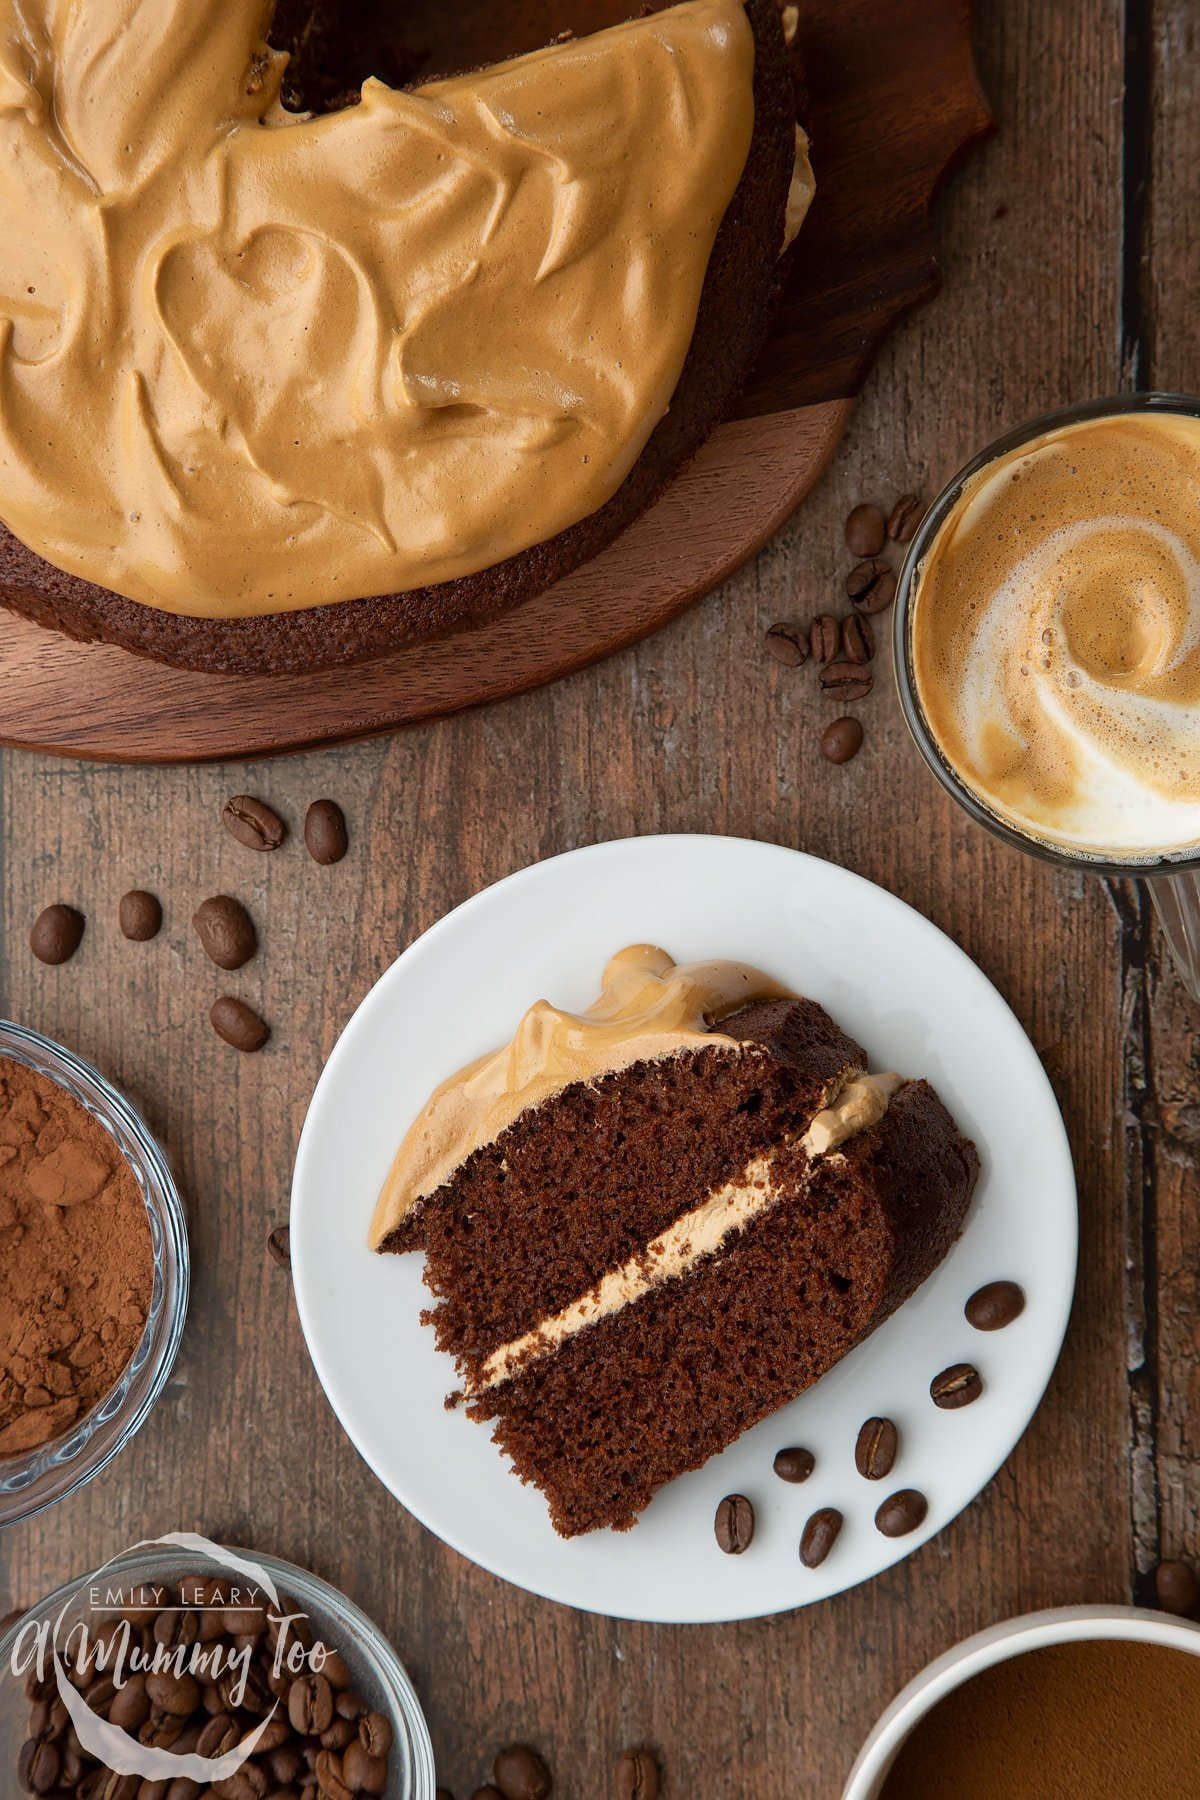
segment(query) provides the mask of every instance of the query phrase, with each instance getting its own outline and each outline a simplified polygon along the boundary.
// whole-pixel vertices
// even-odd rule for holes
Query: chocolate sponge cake
[[[762,346],[779,289],[785,215],[797,165],[793,68],[775,0],[744,0],[753,39],[752,130],[740,175],[715,229],[677,382],[649,435],[606,498],[550,535],[449,578],[406,586],[402,592],[367,592],[354,586],[355,570],[333,568],[319,595],[273,611],[268,572],[285,548],[284,528],[257,553],[237,551],[244,506],[206,468],[206,443],[191,430],[180,435],[186,451],[166,454],[151,371],[130,367],[132,420],[132,458],[157,481],[164,469],[186,508],[192,480],[204,489],[196,507],[208,522],[215,566],[239,571],[249,587],[269,585],[243,613],[237,594],[222,597],[217,613],[190,611],[186,588],[172,594],[171,553],[154,538],[143,567],[167,595],[160,605],[133,594],[104,552],[106,524],[83,529],[84,550],[58,559],[53,539],[28,532],[25,541],[0,523],[0,603],[74,639],[103,641],[186,668],[234,672],[282,672],[350,664],[514,608],[598,553],[642,512],[720,421]],[[377,83],[358,99],[362,79],[376,74],[397,87],[433,81],[576,34],[604,31],[630,16],[629,0],[596,0],[564,10],[558,0],[442,6],[320,5],[282,0],[271,39],[292,58],[281,99],[326,116],[323,125],[380,111]],[[250,464],[261,463],[274,487],[304,496],[306,446],[297,435],[293,461],[269,465],[254,437],[279,397],[257,392],[252,344],[236,377],[239,414],[212,428],[222,447],[247,441]],[[232,347],[208,339],[195,268],[160,286],[165,306],[186,314],[187,331],[170,318],[169,344],[188,342],[189,379],[202,385]],[[351,518],[376,506],[369,456],[357,457],[353,438],[325,448],[347,468],[347,495],[331,508]],[[137,572],[139,509],[124,481],[120,533],[132,522],[133,565],[124,549],[120,568]],[[15,524],[4,460],[0,455],[0,516]],[[438,416],[447,421],[468,412],[450,395]],[[251,60],[245,94],[268,78]],[[283,424],[272,416],[271,429],[293,452]],[[364,168],[362,193],[382,207]],[[35,490],[42,474],[32,456],[28,484]],[[86,456],[77,456],[83,485],[91,479]],[[387,526],[371,522],[371,533],[386,539]],[[78,409],[62,425],[79,430]]]
[[[383,1252],[423,1248],[437,1345],[455,1358],[469,1415],[489,1423],[520,1478],[540,1488],[561,1535],[632,1526],[659,1486],[705,1462],[751,1426],[801,1394],[887,1318],[935,1269],[959,1234],[978,1171],[977,1156],[927,1082],[866,1073],[866,1053],[812,1000],[789,997],[756,971],[725,963],[680,967],[644,945],[613,959],[597,1006],[578,1017],[538,1003],[509,1045],[440,1088],[408,1136],[378,1206],[371,1241]]]

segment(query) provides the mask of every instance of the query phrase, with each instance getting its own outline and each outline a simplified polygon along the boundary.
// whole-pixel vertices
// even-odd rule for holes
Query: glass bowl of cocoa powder
[[[136,1110],[97,1071],[64,1047],[21,1025],[0,1020],[0,1526],[28,1517],[60,1500],[104,1468],[140,1427],[166,1382],[182,1336],[189,1289],[189,1252],[183,1206],[165,1157]]]

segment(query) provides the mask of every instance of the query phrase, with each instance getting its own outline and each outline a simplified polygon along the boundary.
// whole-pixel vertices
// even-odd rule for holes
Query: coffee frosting
[[[278,100],[285,58],[265,46],[271,0],[0,0],[0,517],[28,546],[60,568],[160,610],[216,618],[277,613],[450,580],[498,563],[594,512],[616,491],[664,413],[685,362],[714,237],[745,164],[752,135],[754,40],[741,0],[697,0],[476,73],[400,92],[368,79],[359,104],[322,118],[288,114]]]
[[[606,967],[601,995],[584,1014],[572,1013],[541,999],[526,1012],[511,1042],[465,1067],[437,1088],[406,1135],[379,1197],[368,1240],[376,1250],[419,1200],[433,1193],[477,1148],[495,1141],[522,1113],[539,1106],[574,1083],[593,1081],[642,1061],[667,1058],[694,1047],[722,1042],[740,1053],[746,1046],[714,1029],[721,1020],[752,1001],[796,997],[770,977],[745,963],[717,960],[678,966],[661,948],[639,944],[620,951]]]
[[[934,735],[958,775],[996,814],[1019,830],[1062,847],[1120,860],[1192,850],[1200,843],[1200,420],[1178,414],[1139,412],[1057,427],[976,474],[965,486],[919,567],[909,631],[918,698]]]

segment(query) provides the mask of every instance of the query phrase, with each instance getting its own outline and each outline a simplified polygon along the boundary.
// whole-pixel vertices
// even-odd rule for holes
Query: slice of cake
[[[928,1083],[866,1073],[866,1055],[813,1000],[794,997],[757,970],[730,961],[678,966],[660,949],[635,945],[612,960],[599,1001],[582,1016],[535,1004],[509,1045],[463,1070],[436,1091],[406,1137],[377,1205],[370,1241],[378,1251],[424,1248],[437,1344],[455,1358],[470,1415],[489,1422],[520,1477],[542,1489],[561,1535],[632,1525],[659,1486],[704,1462],[751,1426],[804,1391],[900,1305],[936,1267],[960,1232],[979,1161]]]

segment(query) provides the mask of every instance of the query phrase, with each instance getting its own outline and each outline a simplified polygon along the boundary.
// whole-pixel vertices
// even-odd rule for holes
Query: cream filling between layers
[[[620,1311],[665,1282],[686,1276],[707,1258],[721,1251],[727,1240],[785,1197],[771,1178],[777,1152],[753,1158],[737,1179],[724,1184],[618,1268],[607,1273],[593,1288],[530,1331],[495,1350],[483,1364],[479,1379],[466,1384],[468,1398],[498,1386],[531,1362],[555,1350],[582,1330]],[[847,1082],[834,1102],[817,1113],[798,1143],[813,1162],[832,1154],[883,1117],[895,1092],[906,1083],[904,1077],[890,1073],[856,1076]]]

